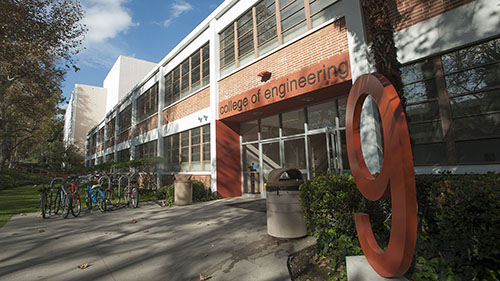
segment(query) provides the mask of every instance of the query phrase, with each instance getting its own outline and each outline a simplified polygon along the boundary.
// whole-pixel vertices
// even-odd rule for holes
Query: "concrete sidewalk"
[[[213,276],[210,280],[248,280],[271,281],[290,280],[286,262],[288,255],[314,244],[314,239],[310,237],[290,240],[275,239],[267,235],[265,207],[265,200],[259,200],[243,198],[231,198],[186,206],[162,207],[152,203],[144,204],[138,209],[121,208],[105,213],[83,211],[77,219],[70,215],[67,220],[57,216],[46,219],[37,218],[35,213],[24,216],[17,215],[11,218],[4,227],[0,228],[0,280],[190,280],[200,280],[200,274]],[[87,269],[79,269],[78,266],[86,263],[90,265]]]

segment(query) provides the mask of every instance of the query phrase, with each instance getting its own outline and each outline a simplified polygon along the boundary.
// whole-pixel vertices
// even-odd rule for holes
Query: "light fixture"
[[[263,71],[256,75],[260,77],[261,77],[261,82],[265,82],[269,80],[271,77],[272,73],[268,71]]]
[[[301,99],[303,100],[301,101],[308,102],[315,100],[311,97],[306,97]]]

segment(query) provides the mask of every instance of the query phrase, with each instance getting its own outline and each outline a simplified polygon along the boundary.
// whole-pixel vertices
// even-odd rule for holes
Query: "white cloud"
[[[166,19],[163,23],[164,27],[168,27],[174,19],[180,17],[182,13],[189,11],[193,9],[192,5],[184,0],[176,0],[172,5],[171,7],[172,11],[170,17]]]
[[[83,43],[86,49],[78,56],[81,64],[86,67],[106,69],[112,66],[118,57],[126,52],[127,44],[116,39],[119,35],[127,32],[130,27],[139,25],[133,22],[131,13],[124,5],[128,0],[86,0],[81,1],[86,13],[83,21],[86,25],[88,30]]]
[[[83,6],[85,7],[86,13],[85,17],[83,21],[86,25],[88,29],[88,32],[85,39],[85,45],[90,46],[97,43],[101,43],[107,40],[115,37],[120,33],[125,32],[132,26],[136,25],[132,20],[129,10],[122,5],[128,0],[87,0],[83,2]]]

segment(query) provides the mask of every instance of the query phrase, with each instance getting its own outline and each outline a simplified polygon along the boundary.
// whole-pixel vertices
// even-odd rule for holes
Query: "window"
[[[252,10],[249,10],[242,16],[236,21],[237,32],[238,52],[238,65],[242,65],[247,63],[251,61],[255,56],[254,48],[253,31],[253,21]]]
[[[119,132],[123,132],[125,130],[130,128],[131,126],[131,120],[132,110],[131,105],[129,105],[119,112]]]
[[[407,106],[406,111],[413,148],[415,165],[427,165],[439,163],[451,164],[484,163],[500,162],[500,91],[500,38],[406,66],[402,68],[402,77],[404,85],[404,93],[407,100]]]
[[[165,157],[167,160],[166,170],[173,172],[182,171],[182,172],[193,171],[210,170],[210,125],[206,125],[202,127],[199,127],[166,137],[164,139],[164,145]]]
[[[276,9],[275,0],[264,0],[256,5],[256,12],[258,53],[260,54],[264,54],[278,46],[277,28],[276,21]]]
[[[234,26],[235,25],[231,24],[221,32],[220,37],[220,62],[221,74],[227,73],[235,69],[235,59],[234,54],[235,56],[234,35]]]
[[[244,14],[234,22],[230,24],[219,34],[220,52],[220,67],[221,75],[224,75],[243,65],[245,65],[256,57],[264,54],[275,48],[279,45],[290,41],[309,30],[322,24],[334,18],[338,15],[338,1],[324,0],[262,0]]]
[[[106,139],[110,139],[114,137],[115,131],[115,127],[116,123],[115,118],[112,118],[107,124]]]
[[[304,2],[303,0],[279,0],[280,9],[281,25],[281,30],[284,44],[285,43],[296,37],[301,34],[307,31],[307,25],[305,13]]]
[[[165,75],[165,97],[164,95],[165,107],[177,101],[181,98],[185,97],[203,87],[209,85],[210,80],[209,75],[209,44],[207,43],[199,49],[171,71]]]
[[[157,140],[155,140],[136,146],[135,149],[135,159],[148,158],[157,156]]]
[[[138,96],[136,106],[137,118],[138,122],[142,121],[158,111],[158,83],[156,83],[139,97]]]
[[[104,140],[104,135],[105,131],[103,126],[101,129],[99,129],[97,136],[97,143],[99,143],[99,144],[103,142]]]
[[[108,154],[106,156],[106,161],[107,163],[114,162],[114,154],[112,153]]]
[[[118,151],[118,162],[128,162],[130,159],[130,149],[123,149],[125,150]]]

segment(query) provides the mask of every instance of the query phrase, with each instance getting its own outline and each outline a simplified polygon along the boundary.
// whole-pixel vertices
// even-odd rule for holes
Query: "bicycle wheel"
[[[47,194],[45,190],[42,190],[41,194],[41,198],[40,202],[41,206],[41,210],[42,216],[44,219],[48,217],[47,210],[48,212],[47,199]]]
[[[54,204],[54,214],[58,214],[59,211],[61,207],[61,200],[63,196],[61,193],[62,191],[59,190],[59,191],[55,193]]]
[[[75,192],[72,196],[72,202],[71,211],[73,216],[75,217],[79,216],[79,215],[81,211],[81,203],[80,196],[78,192]]]
[[[138,190],[135,186],[133,189],[132,187],[131,198],[131,204],[133,208],[137,208],[139,203],[139,195]]]
[[[93,192],[89,189],[87,189],[85,193],[85,202],[88,210],[90,211],[92,208],[92,197],[91,192]]]
[[[106,202],[106,205],[109,206],[111,205],[112,195],[112,193],[110,189],[106,189],[104,193],[105,198]]]
[[[102,191],[100,190],[99,189],[96,193],[97,205],[100,211],[102,212],[106,211],[106,202],[105,197]]]
[[[54,207],[55,199],[55,193],[51,190],[50,189],[47,195],[47,203],[48,209],[46,210],[48,215],[50,216],[51,213],[54,213],[55,205]]]
[[[63,218],[67,218],[69,214],[69,212],[71,208],[72,196],[70,195],[65,194],[63,197],[63,199],[61,201],[61,205]]]
[[[128,186],[124,188],[123,199],[124,197],[124,203],[128,205],[130,201],[130,187]]]

